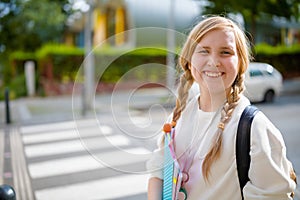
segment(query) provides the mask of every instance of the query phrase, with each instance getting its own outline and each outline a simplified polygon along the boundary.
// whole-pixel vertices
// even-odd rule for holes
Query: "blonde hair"
[[[238,73],[236,78],[232,85],[232,88],[230,92],[227,96],[227,100],[222,109],[221,114],[221,118],[214,141],[211,145],[210,149],[204,160],[202,168],[202,173],[206,180],[208,180],[211,164],[220,157],[222,146],[222,134],[225,126],[231,118],[234,109],[238,103],[240,96],[244,90],[244,74],[250,61],[250,46],[245,34],[239,26],[229,19],[219,16],[213,16],[205,19],[195,26],[190,33],[182,49],[178,62],[183,70],[183,74],[181,75],[178,90],[178,95],[176,101],[176,105],[173,111],[173,122],[177,122],[186,106],[188,97],[189,91],[194,81],[190,70],[191,58],[196,46],[207,33],[213,30],[221,30],[225,29],[233,32],[235,36],[236,47],[239,60],[238,63]]]

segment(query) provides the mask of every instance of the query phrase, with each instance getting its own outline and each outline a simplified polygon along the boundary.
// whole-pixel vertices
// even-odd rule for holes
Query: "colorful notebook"
[[[179,164],[177,161],[175,154],[173,142],[174,134],[174,130],[173,127],[171,132],[165,134],[164,147],[164,168],[163,173],[164,177],[163,186],[163,200],[170,200],[177,199],[177,197],[181,184],[182,178],[182,174],[180,170]]]

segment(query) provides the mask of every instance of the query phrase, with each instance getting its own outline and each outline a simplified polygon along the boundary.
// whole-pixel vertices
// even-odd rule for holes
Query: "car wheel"
[[[273,102],[275,97],[275,94],[273,90],[268,90],[265,94],[264,98],[264,102]]]

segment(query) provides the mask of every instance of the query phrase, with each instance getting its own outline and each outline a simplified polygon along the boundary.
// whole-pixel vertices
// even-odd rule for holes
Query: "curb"
[[[23,147],[21,137],[17,127],[13,127],[9,130],[11,131],[11,136],[10,140],[11,146],[15,148],[11,148],[13,177],[13,181],[14,183],[15,189],[17,192],[17,199],[35,200],[34,195],[32,190],[30,177],[28,173],[27,168],[25,157],[23,150]]]

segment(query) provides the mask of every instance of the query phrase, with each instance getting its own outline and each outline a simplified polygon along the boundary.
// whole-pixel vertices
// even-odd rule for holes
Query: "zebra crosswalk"
[[[106,125],[100,125],[91,120],[86,119],[78,121],[71,121],[49,124],[32,125],[19,127],[19,133],[22,143],[29,177],[31,181],[31,187],[33,191],[33,198],[37,200],[66,200],[70,199],[74,200],[117,199],[146,199],[146,194],[148,175],[145,168],[145,163],[149,158],[151,152],[147,148],[132,143],[129,138],[116,132],[113,127]]]

